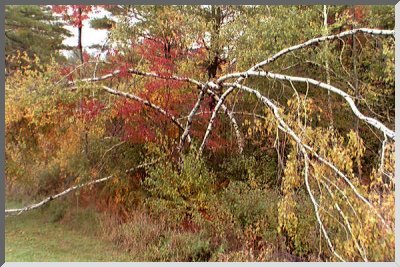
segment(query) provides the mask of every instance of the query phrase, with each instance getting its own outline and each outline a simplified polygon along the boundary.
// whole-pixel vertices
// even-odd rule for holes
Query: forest
[[[346,261],[371,262],[395,261],[395,217],[395,139],[394,6],[354,5],[271,5],[6,5],[5,10],[5,189],[6,194],[5,223],[6,261],[77,261],[216,262]],[[102,31],[106,37],[99,43],[87,45],[99,35]]]

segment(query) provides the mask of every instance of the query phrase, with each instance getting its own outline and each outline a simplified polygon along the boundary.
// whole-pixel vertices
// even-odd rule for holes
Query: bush
[[[214,252],[214,256],[213,260],[221,260],[229,258],[227,255],[238,252],[242,253],[247,250],[251,250],[258,255],[261,251],[260,244],[263,243],[265,253],[266,244],[275,244],[280,242],[277,230],[278,226],[277,213],[278,194],[275,191],[266,189],[252,189],[246,182],[232,182],[223,191],[218,193],[216,197],[210,205],[212,207],[209,211],[206,218],[202,218],[202,222],[199,224],[210,239],[210,244]],[[255,229],[254,234],[250,236],[251,229]]]
[[[144,182],[145,188],[149,195],[146,203],[150,211],[159,214],[168,214],[168,220],[174,223],[179,222],[186,218],[190,219],[195,216],[198,216],[200,211],[208,210],[208,204],[213,197],[213,190],[215,178],[213,173],[208,170],[202,159],[196,159],[195,153],[192,152],[183,157],[183,163],[180,170],[175,169],[172,163],[168,161],[157,165],[149,171],[149,176]]]
[[[101,220],[101,214],[97,212],[94,208],[89,206],[87,207],[79,207],[70,205],[69,209],[65,213],[63,217],[61,222],[69,227],[74,230],[78,230],[79,232],[93,235],[100,234],[100,229],[101,229],[99,225]]]
[[[62,220],[66,213],[69,207],[68,203],[64,200],[55,200],[51,202],[50,202],[47,207],[42,210],[42,214],[46,219],[48,221],[52,223],[58,222]]]
[[[247,183],[239,182],[233,182],[220,194],[220,201],[233,215],[238,224],[243,229],[249,225],[254,223],[263,218],[268,217],[277,228],[277,203],[279,197],[277,193],[271,190],[255,189],[251,189]]]
[[[48,166],[44,166],[38,170],[37,176],[38,182],[38,194],[41,196],[46,196],[54,191],[54,189],[58,188],[60,184],[60,178],[61,170],[59,165],[57,164],[53,164]]]
[[[277,172],[276,159],[267,154],[263,153],[259,155],[239,155],[231,158],[226,161],[222,164],[222,168],[221,173],[226,178],[233,181],[239,181],[246,182],[254,188],[263,188],[272,187],[273,184],[276,183],[276,170]]]

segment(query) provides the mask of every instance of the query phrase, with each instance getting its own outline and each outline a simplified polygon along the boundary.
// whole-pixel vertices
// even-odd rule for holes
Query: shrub
[[[202,159],[196,159],[195,153],[191,152],[183,158],[183,163],[179,171],[175,168],[171,162],[164,162],[149,170],[149,176],[144,182],[145,187],[149,195],[149,197],[146,202],[151,211],[160,214],[168,214],[168,219],[175,223],[180,222],[185,218],[191,218],[198,215],[200,211],[209,209],[208,204],[213,197],[213,186],[215,178],[213,173],[208,170]]]
[[[226,161],[222,164],[222,169],[221,173],[228,179],[235,181],[239,181],[246,182],[254,188],[264,188],[271,187],[275,183],[276,177],[276,159],[265,153],[261,153],[260,155],[239,155],[231,158]]]

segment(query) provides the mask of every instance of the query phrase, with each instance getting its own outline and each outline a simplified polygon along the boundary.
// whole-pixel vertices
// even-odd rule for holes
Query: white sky
[[[103,45],[106,40],[107,36],[107,30],[97,30],[90,27],[90,19],[95,18],[100,18],[106,16],[108,17],[111,13],[104,10],[94,13],[90,13],[89,18],[83,21],[82,34],[82,45],[85,50],[90,53],[96,52],[96,49],[88,49],[91,45],[98,44]],[[77,46],[78,42],[78,28],[70,26],[64,26],[71,32],[72,36],[64,40],[62,44],[73,46]],[[64,55],[68,55],[71,51],[63,51]]]

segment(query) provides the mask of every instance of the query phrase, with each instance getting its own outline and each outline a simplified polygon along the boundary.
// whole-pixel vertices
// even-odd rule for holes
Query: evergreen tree
[[[17,67],[26,64],[26,62],[19,62],[15,57],[20,53],[25,52],[31,59],[35,55],[44,63],[49,61],[52,56],[61,57],[60,50],[70,48],[62,44],[63,39],[71,35],[67,29],[63,28],[63,24],[57,21],[57,17],[54,17],[49,7],[44,6],[24,5],[8,5],[5,9],[5,45],[6,65],[7,71],[11,71]]]

